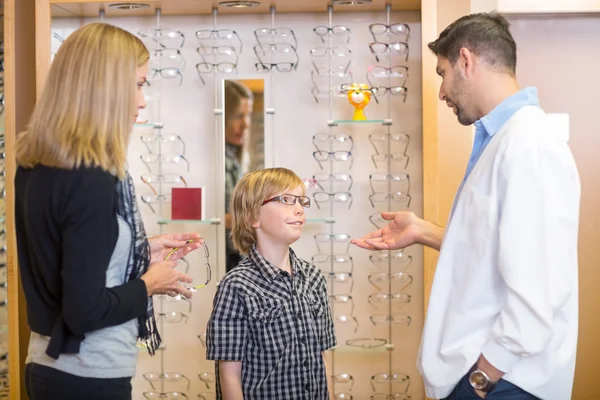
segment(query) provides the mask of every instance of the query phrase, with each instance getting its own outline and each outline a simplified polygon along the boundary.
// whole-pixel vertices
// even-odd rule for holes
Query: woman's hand
[[[149,297],[158,294],[163,294],[173,296],[180,294],[189,299],[192,295],[190,291],[186,289],[182,283],[192,283],[192,278],[186,274],[175,269],[175,268],[178,263],[177,261],[156,261],[150,265],[149,270],[140,278],[146,283],[147,292]]]
[[[166,256],[174,249],[177,248],[179,249],[169,257],[169,260],[175,261],[179,260],[189,253],[201,247],[204,241],[198,233],[172,233],[152,237],[147,240],[149,240],[151,255],[150,264],[158,262],[164,261]]]

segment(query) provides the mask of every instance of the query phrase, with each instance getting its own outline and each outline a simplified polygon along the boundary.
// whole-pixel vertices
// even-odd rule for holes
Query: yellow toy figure
[[[367,119],[364,113],[364,109],[369,103],[371,98],[371,94],[370,87],[364,84],[359,84],[353,83],[348,90],[348,99],[351,105],[353,105],[355,110],[352,120],[365,120]]]

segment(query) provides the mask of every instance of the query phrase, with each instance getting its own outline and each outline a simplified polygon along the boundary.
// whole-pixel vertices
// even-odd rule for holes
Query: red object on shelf
[[[204,194],[203,188],[172,188],[171,219],[174,220],[202,220],[205,215],[204,210]]]

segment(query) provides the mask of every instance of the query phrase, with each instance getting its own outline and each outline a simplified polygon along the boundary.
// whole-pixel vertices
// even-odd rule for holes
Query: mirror
[[[242,260],[242,256],[234,249],[233,244],[229,236],[231,227],[230,200],[236,184],[243,175],[248,172],[265,168],[264,100],[265,86],[263,79],[239,79],[235,80],[227,79],[223,83],[224,115],[225,161],[225,218],[226,248],[226,271],[228,272],[232,269]]]

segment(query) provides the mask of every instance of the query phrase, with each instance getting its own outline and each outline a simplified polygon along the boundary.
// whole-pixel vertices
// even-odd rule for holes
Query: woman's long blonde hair
[[[18,165],[29,168],[39,164],[55,168],[74,169],[81,166],[98,167],[120,178],[124,177],[129,139],[137,107],[135,103],[136,89],[136,69],[148,62],[149,52],[139,39],[127,31],[105,23],[92,23],[82,27],[69,36],[58,50],[50,69],[43,91],[29,122],[27,130],[19,135],[16,142],[16,160]]]

